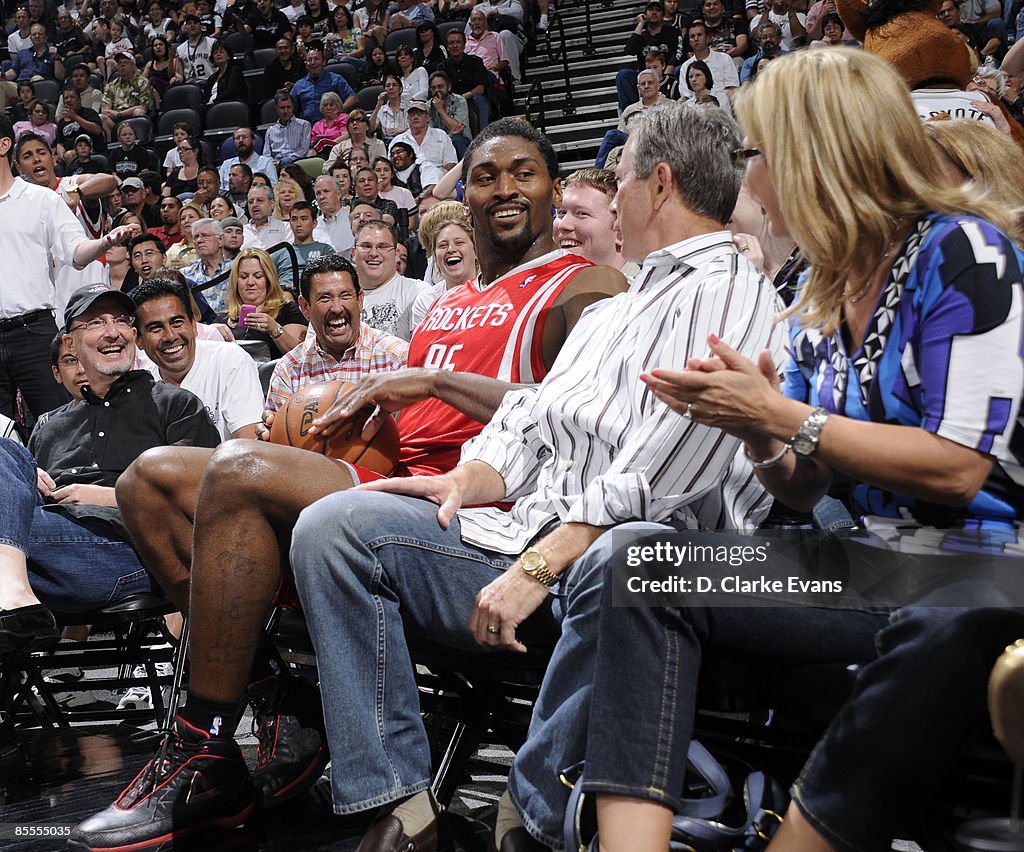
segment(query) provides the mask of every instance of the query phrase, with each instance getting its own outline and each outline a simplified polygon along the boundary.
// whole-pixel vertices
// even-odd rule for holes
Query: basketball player
[[[299,694],[297,685],[263,677],[273,669],[270,653],[257,648],[261,625],[281,583],[281,553],[286,553],[292,525],[301,510],[323,496],[353,486],[368,474],[316,455],[280,446],[230,442],[214,455],[168,448],[146,456],[118,484],[128,526],[148,568],[182,611],[189,609],[189,559],[191,555],[191,684],[189,698],[162,753],[177,756],[145,776],[181,789],[156,797],[134,784],[111,807],[82,824],[78,835],[94,849],[150,842],[216,822],[220,826],[241,823],[252,810],[253,791],[233,737],[247,682],[255,705],[260,746],[254,780],[267,807],[301,794],[317,778],[327,756],[318,732],[300,724],[304,704],[320,699]],[[622,274],[557,249],[551,235],[551,211],[560,201],[557,156],[547,139],[521,122],[505,120],[488,125],[467,151],[466,167],[485,173],[467,199],[474,219],[481,274],[477,280],[447,292],[431,309],[412,337],[406,373],[368,379],[368,387],[333,409],[320,425],[325,432],[368,400],[388,411],[400,409],[401,470],[409,475],[446,472],[457,463],[461,444],[480,431],[511,387],[540,382],[586,306],[626,289]],[[223,759],[197,762],[207,794],[193,805],[188,793],[193,771],[177,772],[182,763],[197,755]],[[215,555],[226,546],[247,556],[226,563]]]

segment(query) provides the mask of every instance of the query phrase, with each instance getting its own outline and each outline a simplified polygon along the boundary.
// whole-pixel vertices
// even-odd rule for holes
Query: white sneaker
[[[150,687],[138,685],[128,689],[118,704],[118,710],[153,710],[153,705]],[[157,677],[169,676],[173,675],[173,666],[169,663],[155,663]],[[133,678],[144,679],[147,675],[145,667],[137,664],[132,671]],[[165,702],[169,694],[169,688],[165,688],[162,692]]]
[[[98,700],[92,691],[86,690],[68,691],[54,692],[52,696],[55,702],[64,709],[72,709],[92,705]],[[85,679],[83,670],[79,667],[68,667],[47,670],[43,681],[57,686],[81,683]]]

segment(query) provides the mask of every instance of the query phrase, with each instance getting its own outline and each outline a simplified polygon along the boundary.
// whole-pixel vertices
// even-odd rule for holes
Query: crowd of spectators
[[[699,17],[673,0],[649,0],[625,48],[637,61],[616,76],[620,123],[604,137],[596,167],[559,181],[556,151],[541,133],[492,112],[517,77],[525,30],[518,1],[341,5],[240,0],[225,8],[200,0],[191,11],[102,0],[101,14],[59,7],[50,30],[41,0],[14,16],[27,40],[4,71],[11,117],[3,117],[0,174],[10,232],[15,204],[39,207],[56,266],[54,303],[1,319],[0,333],[61,317],[45,364],[68,403],[42,418],[27,451],[0,420],[0,474],[11,484],[3,518],[34,517],[5,538],[0,641],[24,651],[58,640],[50,610],[85,610],[120,594],[159,587],[191,621],[190,697],[151,763],[108,808],[80,823],[74,836],[90,849],[153,843],[215,823],[231,827],[306,791],[331,755],[334,808],[340,813],[375,812],[361,849],[435,848],[438,817],[404,624],[454,648],[524,651],[529,629],[555,649],[528,740],[517,757],[496,826],[496,848],[558,848],[567,795],[557,770],[585,757],[602,832],[609,848],[663,849],[683,779],[702,647],[774,643],[783,662],[856,662],[866,673],[840,717],[873,712],[873,759],[859,762],[863,743],[839,724],[810,759],[777,848],[875,848],[916,803],[887,794],[880,783],[903,736],[917,754],[951,755],[983,699],[950,697],[1021,624],[975,631],[958,608],[859,604],[777,626],[772,615],[712,616],[704,609],[613,607],[611,528],[640,543],[677,528],[753,533],[774,500],[804,512],[829,491],[833,469],[856,480],[850,506],[870,532],[866,564],[907,544],[941,560],[976,551],[1020,561],[1021,232],[1024,188],[985,167],[1013,155],[1004,20],[982,0],[940,12],[941,26],[982,39],[969,87],[915,91],[876,55],[838,48],[859,25],[822,0],[804,12],[789,0],[704,1]],[[401,477],[355,492],[374,472],[253,439],[293,391],[324,378],[360,382],[316,426],[327,430],[369,401],[383,418],[400,409]],[[319,658],[323,702],[302,700],[257,636],[270,604],[302,605]],[[810,139],[849,206],[801,197],[817,175],[798,143]],[[251,773],[232,737],[245,696],[253,702],[260,753]],[[981,100],[975,119],[921,125],[923,104],[972,103]],[[43,517],[61,535],[87,527],[81,551],[59,550],[37,536]],[[780,315],[801,269],[787,355]],[[866,108],[839,113],[843,94],[881,110],[876,134]],[[93,575],[80,567],[113,542],[117,555]],[[920,664],[933,638],[956,665]],[[785,98],[791,89],[820,111],[794,117]],[[939,696],[951,707],[946,731],[924,705]],[[664,643],[691,636],[676,671]],[[178,108],[176,91],[196,82],[200,101]],[[384,47],[403,28],[415,36],[390,58]],[[213,120],[222,105],[241,107],[231,127]],[[861,808],[826,794],[837,787],[861,797]],[[388,690],[367,660],[388,660]],[[611,742],[635,718],[642,736]],[[256,363],[276,362],[261,388]],[[983,632],[985,654],[962,653]],[[443,40],[435,18],[455,17]],[[911,724],[892,711],[913,704]]]
[[[624,142],[628,122],[642,111],[663,101],[646,90],[639,73],[651,69],[664,97],[719,107],[731,114],[732,102],[741,87],[749,85],[770,62],[797,50],[860,45],[841,19],[835,0],[705,0],[681,7],[680,0],[648,0],[644,11],[636,16],[635,25],[624,46],[624,53],[635,57],[635,63],[621,69],[616,75],[619,126],[606,132],[595,166],[614,165],[616,148]],[[1005,8],[996,0],[965,2],[942,0],[936,17],[968,45],[975,73],[965,90],[984,92],[978,98],[1001,103],[1017,122],[1024,122],[1024,106],[1020,93],[1024,78],[1015,62],[1010,71],[1002,71],[999,64],[1024,27],[1024,9],[1018,14],[1018,3]]]

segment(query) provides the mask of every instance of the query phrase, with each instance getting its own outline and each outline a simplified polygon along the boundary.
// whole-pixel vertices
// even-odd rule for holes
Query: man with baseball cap
[[[27,449],[6,438],[0,438],[0,527],[0,592],[0,649],[56,642],[58,632],[48,607],[63,612],[83,612],[129,595],[150,591],[151,583],[128,539],[115,499],[114,486],[121,473],[146,449],[169,445],[214,447],[221,439],[200,399],[190,393],[167,383],[157,383],[149,373],[133,369],[136,354],[133,300],[126,294],[100,283],[78,289],[67,302],[63,327],[65,345],[75,354],[87,378],[82,403],[69,403],[57,409],[34,431]]]
[[[421,100],[410,100],[407,109],[409,128],[395,137],[390,144],[405,143],[412,148],[418,162],[429,162],[446,172],[456,164],[458,157],[451,139],[445,131],[429,126],[429,108],[426,102]]]
[[[115,54],[118,71],[118,79],[107,83],[101,102],[101,115],[105,132],[108,138],[112,138],[115,125],[119,122],[128,118],[145,117],[152,111],[154,100],[152,89],[148,81],[138,70],[134,54],[126,51]]]

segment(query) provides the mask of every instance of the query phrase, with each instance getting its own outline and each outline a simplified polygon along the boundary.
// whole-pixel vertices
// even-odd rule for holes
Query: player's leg
[[[213,451],[207,448],[167,446],[150,450],[142,454],[120,477],[117,484],[117,497],[122,516],[142,561],[164,591],[184,614],[188,612],[193,528],[196,502],[202,477]]]

